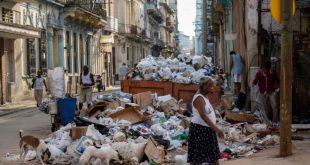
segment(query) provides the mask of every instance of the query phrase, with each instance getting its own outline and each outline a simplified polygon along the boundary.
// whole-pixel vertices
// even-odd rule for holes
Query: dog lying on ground
[[[93,145],[91,145],[92,143],[91,141],[87,140],[83,142],[83,145],[87,147],[80,158],[79,163],[81,165],[89,165],[92,158],[99,159],[107,165],[109,165],[111,160],[113,160],[120,161],[119,157],[118,152],[115,151],[110,145],[106,144],[101,146],[101,148],[97,148]]]
[[[28,152],[28,151],[32,149],[36,151],[36,159],[39,159],[42,165],[45,165],[45,163],[49,158],[51,154],[50,153],[48,149],[48,147],[43,140],[30,135],[22,136],[23,131],[21,129],[19,132],[20,139],[21,138],[19,143],[20,147],[20,159],[24,162],[22,163],[26,163],[25,158]]]

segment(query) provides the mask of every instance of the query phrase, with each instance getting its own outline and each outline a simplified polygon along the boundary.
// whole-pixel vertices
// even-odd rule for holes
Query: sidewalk
[[[8,103],[4,105],[0,105],[0,117],[14,113],[15,113],[21,110],[27,110],[37,108],[34,99],[33,100],[29,100],[21,101],[13,103]],[[109,94],[114,90],[120,90],[121,88],[121,87],[117,85],[115,86],[111,86],[106,88],[106,91],[98,93],[95,88],[94,92],[94,97],[101,94]]]

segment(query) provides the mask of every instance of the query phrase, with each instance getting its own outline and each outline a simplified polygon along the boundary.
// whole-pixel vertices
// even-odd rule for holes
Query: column
[[[62,31],[58,31],[58,64],[59,66],[64,68],[65,67],[64,60],[64,42],[63,31],[61,30]]]
[[[53,61],[53,33],[52,29],[48,29],[47,34],[47,47],[48,45],[47,57],[48,69],[53,69],[54,64]]]

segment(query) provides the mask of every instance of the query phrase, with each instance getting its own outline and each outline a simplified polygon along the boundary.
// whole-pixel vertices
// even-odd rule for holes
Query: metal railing
[[[106,30],[113,31],[114,32],[118,32],[119,30],[119,26],[118,19],[110,16],[108,16],[107,19],[108,24],[106,28]]]
[[[107,20],[107,14],[106,9],[105,9],[103,4],[101,3],[92,3],[88,0],[64,0],[65,6],[68,7],[80,7],[88,11],[100,16],[105,20]]]
[[[8,23],[21,24],[21,13],[17,11],[4,8],[0,8],[1,12],[1,21],[4,22]]]

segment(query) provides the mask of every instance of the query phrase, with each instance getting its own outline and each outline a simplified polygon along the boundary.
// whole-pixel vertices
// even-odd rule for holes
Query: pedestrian
[[[83,71],[80,76],[80,94],[79,105],[79,109],[80,111],[83,107],[83,105],[86,101],[89,108],[91,106],[92,98],[92,86],[95,84],[94,79],[94,75],[90,72],[89,67],[85,65],[84,67],[83,65]]]
[[[33,77],[32,83],[33,81],[32,86],[33,90],[34,88],[34,95],[36,102],[37,107],[39,107],[41,105],[43,96],[43,84],[46,90],[47,91],[48,91],[45,80],[42,76],[42,71],[37,71],[37,75],[34,79]]]
[[[231,61],[230,69],[231,71],[234,84],[234,95],[238,97],[240,93],[241,89],[242,76],[243,74],[245,62],[241,55],[235,52],[236,51],[231,51],[230,53],[231,57],[230,61]]]
[[[268,61],[266,63],[265,61],[263,68],[262,68],[257,72],[252,84],[253,87],[258,84],[259,89],[258,96],[258,102],[260,103],[264,110],[264,115],[268,114],[268,109],[269,105],[267,103],[269,102],[272,109],[272,121],[274,125],[278,122],[279,112],[278,114],[277,97],[277,93],[279,90],[279,78],[275,72],[271,70],[271,63],[272,62]],[[269,120],[271,119],[270,117]]]
[[[199,89],[193,98],[192,105],[193,117],[192,117],[189,129],[188,150],[188,163],[195,165],[206,163],[210,163],[212,164],[219,165],[220,153],[218,144],[217,135],[221,138],[224,138],[224,134],[216,125],[216,117],[215,112],[211,104],[208,99],[207,94],[211,92],[214,85],[215,84],[212,79],[208,77],[203,77],[201,81]]]
[[[120,80],[124,80],[124,78],[127,72],[128,72],[128,68],[126,64],[127,63],[123,63],[121,67],[119,69],[119,78]]]

